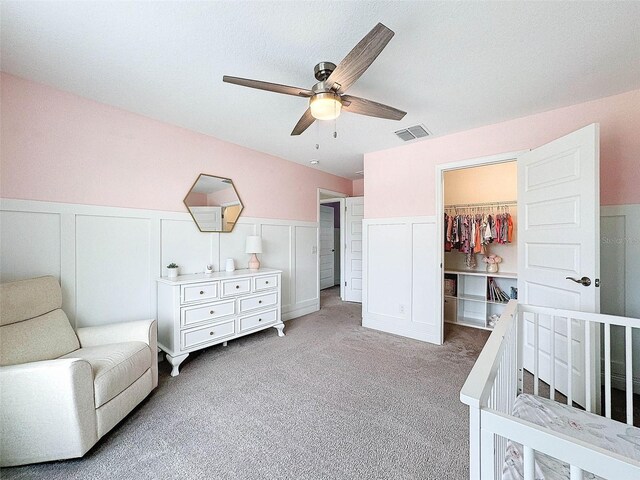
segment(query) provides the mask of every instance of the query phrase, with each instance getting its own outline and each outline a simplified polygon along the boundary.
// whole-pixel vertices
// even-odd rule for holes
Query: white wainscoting
[[[317,259],[318,223],[310,222],[240,217],[232,233],[200,233],[188,213],[5,199],[0,199],[0,279],[4,282],[44,275],[54,275],[60,279],[63,291],[63,306],[72,323],[77,327],[156,317],[156,278],[166,274],[164,266],[172,262],[177,263],[184,274],[203,272],[206,264],[211,263],[219,271],[227,258],[234,258],[237,268],[246,268],[249,257],[244,251],[246,235],[262,235],[264,253],[259,257],[265,267],[282,269],[282,316],[286,320],[319,310]]]
[[[601,312],[635,318],[640,318],[640,205],[601,206]],[[611,336],[612,342],[612,385],[620,390],[625,390],[624,363],[624,329],[612,328]],[[633,337],[634,393],[640,393],[640,334]]]
[[[363,224],[363,287],[363,326],[438,344],[442,343],[442,326],[438,313],[441,302],[436,288],[439,271],[435,229],[436,225],[434,216],[410,217],[382,219],[364,219]]]

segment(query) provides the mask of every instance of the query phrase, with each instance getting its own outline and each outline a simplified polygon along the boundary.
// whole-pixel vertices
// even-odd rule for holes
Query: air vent
[[[422,125],[415,125],[396,131],[395,133],[398,137],[404,141],[409,141],[429,136],[430,132]]]

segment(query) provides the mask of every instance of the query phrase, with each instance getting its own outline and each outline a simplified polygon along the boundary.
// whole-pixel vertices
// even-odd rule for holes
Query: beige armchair
[[[0,466],[10,466],[83,456],[95,443],[121,420],[157,386],[157,325],[155,319],[81,328],[75,333],[62,309],[61,287],[53,276],[0,284]]]

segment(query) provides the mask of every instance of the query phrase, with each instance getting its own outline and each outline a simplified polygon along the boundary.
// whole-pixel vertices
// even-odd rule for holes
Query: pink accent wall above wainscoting
[[[51,87],[3,73],[0,78],[2,111],[0,166],[0,196],[7,198],[172,211],[186,211],[183,200],[197,176],[201,173],[232,178],[245,207],[243,214],[250,217],[308,221],[317,221],[317,187],[352,194],[352,181],[273,156],[77,96]],[[283,141],[288,141],[288,132],[283,132]]]
[[[353,180],[353,196],[363,196],[364,194],[364,179],[356,179],[358,180]]]
[[[640,173],[640,89],[629,92],[492,125],[434,138],[387,150],[365,154],[365,218],[380,218],[428,215],[435,215],[435,165],[463,160],[528,149],[537,147],[592,123],[600,123],[600,196],[602,205],[640,204],[640,189],[637,184]]]

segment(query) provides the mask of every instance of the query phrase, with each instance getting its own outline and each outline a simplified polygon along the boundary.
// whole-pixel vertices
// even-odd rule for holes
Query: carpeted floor
[[[0,472],[2,479],[271,479],[443,479],[452,480],[468,478],[468,424],[466,407],[459,402],[458,393],[489,333],[464,327],[448,327],[445,346],[439,347],[367,329],[360,326],[361,305],[341,303],[334,288],[323,292],[321,311],[287,322],[284,339],[271,329],[193,354],[182,364],[180,376],[171,379],[167,362],[160,363],[160,385],[138,408],[81,459],[6,469]]]

